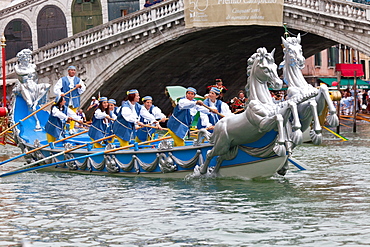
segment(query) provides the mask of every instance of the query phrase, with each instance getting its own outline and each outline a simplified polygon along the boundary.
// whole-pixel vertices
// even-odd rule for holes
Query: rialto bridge
[[[33,58],[38,70],[40,82],[55,83],[59,77],[66,75],[66,68],[70,65],[75,65],[78,70],[78,75],[86,82],[87,90],[83,98],[83,103],[88,104],[90,97],[99,93],[120,102],[128,89],[137,88],[142,96],[147,95],[153,96],[155,104],[160,106],[166,114],[172,110],[168,97],[164,95],[165,87],[171,85],[194,86],[201,95],[205,93],[207,85],[213,84],[215,78],[222,78],[229,91],[225,98],[231,98],[239,89],[243,89],[246,82],[246,60],[260,47],[265,47],[270,51],[276,47],[275,58],[278,64],[282,59],[281,37],[284,33],[284,27],[255,26],[229,26],[210,28],[185,28],[183,0],[166,0],[166,1],[95,27],[39,48],[33,51]],[[349,46],[365,54],[370,55],[370,6],[350,2],[334,0],[285,0],[283,19],[292,35],[301,33],[304,56],[308,57],[337,43]],[[14,69],[16,58],[7,61],[8,78],[15,78]]]

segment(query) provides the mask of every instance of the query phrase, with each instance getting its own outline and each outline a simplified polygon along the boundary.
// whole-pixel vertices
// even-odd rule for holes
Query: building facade
[[[12,1],[6,0],[0,6],[0,31],[4,34],[7,41],[6,52],[6,60],[11,59],[21,50],[27,48],[34,50],[44,46],[48,44],[65,38],[128,14],[135,12],[144,6],[144,0],[50,0],[46,1],[36,0],[16,0]]]
[[[338,44],[322,51],[306,59],[306,63],[305,67],[302,72],[308,82],[313,85],[317,85],[320,83],[319,78],[337,78],[337,73],[335,67],[337,63],[352,64],[357,64],[359,63],[363,65],[364,75],[361,79],[365,81],[370,81],[370,57],[363,54],[349,47],[344,45]]]

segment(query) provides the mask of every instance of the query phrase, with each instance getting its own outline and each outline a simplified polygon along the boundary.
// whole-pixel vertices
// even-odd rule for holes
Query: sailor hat
[[[54,101],[56,105],[61,99],[63,97],[59,95],[57,97],[56,95],[55,101]]]
[[[116,105],[116,100],[112,99],[109,99],[108,102],[109,103]]]
[[[127,95],[132,94],[140,93],[137,91],[139,90],[134,89],[130,89],[132,90],[127,91]]]
[[[220,89],[215,87],[212,87],[210,90],[210,92],[213,92],[217,94],[220,94]]]
[[[108,101],[108,98],[106,97],[100,97],[99,100],[99,102]]]
[[[152,97],[150,96],[146,96],[142,98],[142,101],[152,100]]]
[[[76,67],[74,66],[70,66],[69,65],[68,70],[72,70],[70,69],[76,70]]]
[[[186,91],[187,93],[189,91],[194,93],[195,95],[197,92],[197,90],[196,89],[192,87],[188,87]]]

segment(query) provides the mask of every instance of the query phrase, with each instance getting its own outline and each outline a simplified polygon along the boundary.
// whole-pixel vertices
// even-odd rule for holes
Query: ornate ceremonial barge
[[[243,113],[223,118],[217,123],[212,134],[205,129],[201,129],[196,139],[186,141],[186,147],[172,147],[171,137],[163,137],[156,140],[132,145],[127,148],[118,148],[119,142],[108,144],[104,148],[94,149],[88,144],[80,145],[91,141],[85,133],[61,142],[48,145],[44,128],[49,112],[41,111],[21,123],[14,132],[19,146],[23,151],[30,167],[37,167],[57,171],[64,171],[82,173],[102,173],[131,176],[169,177],[173,178],[214,177],[218,176],[255,178],[271,176],[277,172],[283,176],[288,168],[288,158],[296,146],[302,144],[302,133],[313,121],[312,139],[315,144],[320,144],[322,139],[318,116],[322,111],[326,102],[329,108],[328,124],[337,125],[338,121],[333,104],[330,99],[327,87],[314,88],[305,81],[301,72],[304,64],[300,42],[300,37],[283,39],[284,49],[283,76],[289,87],[287,100],[276,104],[272,100],[269,88],[280,90],[284,82],[277,76],[277,66],[274,61],[274,50],[270,53],[264,48],[260,48],[248,59],[246,92],[249,99]],[[38,104],[46,93],[50,85],[40,85],[35,78],[35,68],[29,64],[23,62],[17,70],[20,80],[14,105],[13,120],[15,124],[40,107]],[[29,51],[22,52],[27,55]]]

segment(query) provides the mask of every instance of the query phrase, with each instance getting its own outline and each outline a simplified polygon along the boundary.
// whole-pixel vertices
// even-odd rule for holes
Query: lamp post
[[[2,56],[2,68],[3,86],[3,106],[6,107],[6,76],[5,57],[5,52],[6,40],[4,34],[3,34],[1,38]]]

